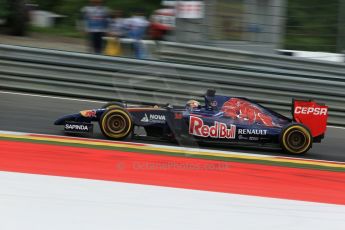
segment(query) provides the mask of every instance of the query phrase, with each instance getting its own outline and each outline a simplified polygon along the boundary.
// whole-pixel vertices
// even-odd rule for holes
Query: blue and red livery
[[[55,125],[64,125],[66,132],[91,132],[93,128],[93,122],[98,122],[102,132],[106,137],[116,140],[122,140],[126,138],[135,138],[139,136],[143,136],[171,141],[191,141],[230,145],[282,148],[286,152],[294,154],[302,154],[308,151],[314,142],[321,142],[325,134],[328,116],[328,107],[309,100],[293,100],[292,109],[292,118],[286,117],[251,100],[244,98],[215,95],[215,90],[208,90],[205,96],[205,104],[194,109],[184,108],[175,108],[169,105],[161,107],[157,106],[126,106],[120,103],[109,103],[99,109],[85,110],[78,113],[64,116],[55,121]],[[143,127],[144,132],[135,127]]]

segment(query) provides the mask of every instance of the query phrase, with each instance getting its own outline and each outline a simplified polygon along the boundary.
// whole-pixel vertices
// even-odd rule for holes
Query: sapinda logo
[[[328,108],[327,110],[327,108],[313,107],[306,107],[299,106],[295,107],[294,113],[297,114],[306,114],[310,115],[308,114],[317,115],[327,115]]]
[[[87,125],[83,125],[69,124],[65,124],[65,129],[68,130],[75,130],[88,131],[89,129]]]
[[[191,134],[195,136],[205,137],[218,138],[235,139],[236,133],[236,126],[234,125],[230,125],[230,128],[227,128],[227,124],[215,121],[215,124],[212,126],[204,125],[204,124],[203,120],[198,117],[191,116],[190,118],[189,127],[189,134]]]

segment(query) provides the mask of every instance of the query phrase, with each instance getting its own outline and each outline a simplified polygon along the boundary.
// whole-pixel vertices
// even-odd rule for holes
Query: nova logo
[[[234,125],[230,125],[230,128],[227,128],[227,126],[225,123],[217,122],[217,120],[213,126],[204,125],[204,124],[203,120],[197,117],[192,116],[190,117],[189,130],[189,134],[191,134],[195,136],[205,137],[218,138],[235,139],[236,133],[236,126]]]
[[[145,112],[145,116],[141,119],[141,122],[149,122],[149,120],[147,115]]]
[[[166,121],[166,119],[165,115],[157,114],[150,114],[149,116],[145,113],[144,117],[141,120],[141,122],[160,122],[162,123]]]
[[[165,115],[150,114],[150,120],[158,120],[165,121],[166,119],[165,120]]]

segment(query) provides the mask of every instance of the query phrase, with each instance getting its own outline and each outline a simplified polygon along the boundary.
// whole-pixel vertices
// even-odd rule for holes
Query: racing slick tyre
[[[312,147],[313,139],[310,132],[308,128],[300,124],[292,124],[288,126],[282,131],[281,139],[280,141],[282,149],[286,152],[292,154],[303,154],[305,153]]]
[[[127,111],[122,108],[117,107],[119,108],[111,108],[103,113],[101,117],[99,122],[100,124],[100,128],[103,134],[107,137],[111,139],[120,140],[124,139],[130,135],[132,133],[133,129],[133,123],[130,115]]]
[[[122,104],[124,103],[116,102],[109,102],[107,103],[100,108],[105,109],[118,108],[122,108],[126,107]]]

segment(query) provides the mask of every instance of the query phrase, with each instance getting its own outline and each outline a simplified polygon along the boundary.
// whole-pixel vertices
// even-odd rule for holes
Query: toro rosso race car
[[[293,100],[292,107],[292,120],[255,102],[245,98],[215,95],[215,90],[208,90],[204,98],[205,102],[202,106],[198,101],[189,100],[185,108],[175,108],[169,104],[165,106],[128,106],[121,103],[109,103],[99,109],[85,110],[78,113],[64,116],[55,121],[55,125],[63,125],[66,132],[74,133],[93,132],[93,121],[98,123],[103,134],[108,138],[116,140],[122,140],[129,137],[134,138],[139,137],[136,130],[145,129],[144,136],[154,138],[173,141],[194,140],[192,141],[232,145],[247,146],[278,147],[291,154],[302,154],[308,151],[314,142],[321,142],[325,135],[328,115],[328,107],[312,101],[302,100]]]

